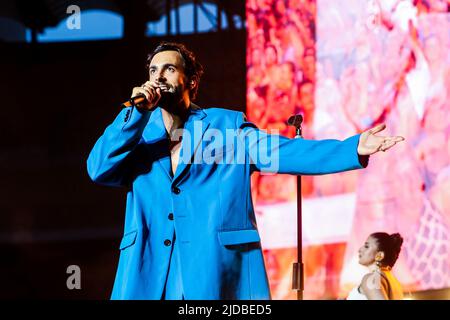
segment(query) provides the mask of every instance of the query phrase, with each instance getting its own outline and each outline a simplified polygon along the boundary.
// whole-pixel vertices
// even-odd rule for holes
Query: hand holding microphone
[[[123,107],[128,107],[135,106],[142,109],[150,111],[154,109],[157,105],[161,97],[161,88],[153,82],[147,81],[141,87],[137,87],[133,88],[132,95],[129,101],[122,104]]]

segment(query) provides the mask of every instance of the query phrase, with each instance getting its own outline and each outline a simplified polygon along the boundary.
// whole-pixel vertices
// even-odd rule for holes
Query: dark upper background
[[[39,0],[35,1],[4,1],[0,6],[0,16],[11,17],[32,30],[32,42],[14,41],[0,41],[0,95],[3,108],[0,130],[0,170],[1,174],[0,221],[0,299],[30,298],[45,299],[108,299],[111,291],[119,253],[118,247],[123,226],[125,198],[126,190],[96,186],[87,176],[85,163],[90,150],[99,136],[120,110],[120,104],[130,97],[132,88],[143,83],[147,76],[145,68],[146,57],[160,40],[172,40],[182,42],[195,52],[205,71],[200,87],[197,103],[204,107],[221,107],[244,111],[246,98],[245,29],[232,28],[232,24],[226,29],[215,28],[209,32],[153,37],[145,37],[146,22],[155,21],[165,14],[169,2],[174,6],[193,1],[74,1]],[[36,43],[36,35],[46,27],[56,25],[66,16],[65,9],[69,4],[77,4],[81,7],[107,9],[121,14],[124,19],[124,38],[117,40],[107,40],[49,43]],[[81,290],[68,290],[66,286],[66,268],[73,264],[81,266]],[[219,8],[228,16],[238,14],[245,20],[245,1],[219,1]],[[14,30],[3,26],[0,35],[14,35]]]

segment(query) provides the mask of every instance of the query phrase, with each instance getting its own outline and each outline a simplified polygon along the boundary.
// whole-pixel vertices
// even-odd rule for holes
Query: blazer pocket
[[[224,246],[231,245],[236,245],[257,242],[261,241],[260,240],[259,232],[255,229],[245,229],[247,230],[224,231],[219,231],[218,236],[220,244]]]
[[[137,230],[136,230],[128,233],[123,236],[120,245],[120,250],[122,250],[134,244],[137,236]]]

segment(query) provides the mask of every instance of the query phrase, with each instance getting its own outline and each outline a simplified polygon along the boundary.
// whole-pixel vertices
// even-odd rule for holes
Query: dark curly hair
[[[399,256],[399,255],[403,241],[403,239],[399,233],[395,233],[390,235],[384,232],[377,232],[369,235],[376,240],[378,247],[378,251],[384,251],[384,257],[380,264],[386,266],[393,267]]]
[[[148,71],[151,62],[154,56],[158,53],[166,51],[176,51],[180,53],[184,61],[184,72],[187,78],[188,82],[195,78],[196,82],[196,86],[189,91],[189,95],[192,100],[196,99],[200,81],[200,79],[203,74],[203,66],[198,62],[194,53],[187,49],[186,46],[180,43],[170,42],[161,42],[147,58],[147,62],[146,66]]]

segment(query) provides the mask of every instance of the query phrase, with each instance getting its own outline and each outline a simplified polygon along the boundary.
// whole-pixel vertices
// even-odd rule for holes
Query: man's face
[[[187,94],[189,97],[189,89],[187,86],[187,79],[184,70],[184,62],[180,53],[176,51],[163,51],[155,55],[151,61],[149,69],[149,80],[161,88],[162,97],[161,100],[168,99],[178,102]]]

